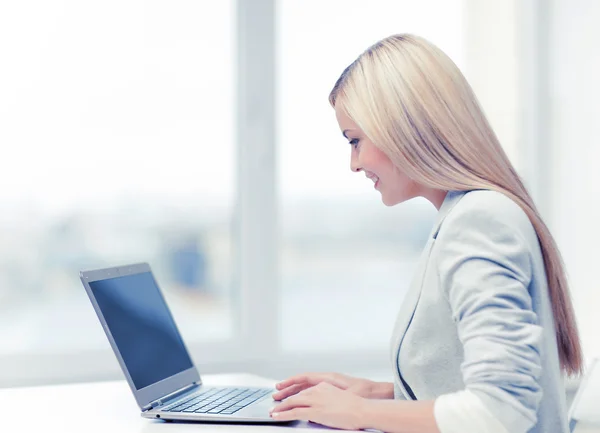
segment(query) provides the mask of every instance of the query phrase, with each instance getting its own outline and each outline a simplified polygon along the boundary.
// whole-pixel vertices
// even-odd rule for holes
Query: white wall
[[[515,0],[467,0],[465,11],[466,70],[464,72],[501,144],[517,171],[521,172],[523,157],[521,150],[517,146],[518,126],[517,115],[519,100],[517,92],[519,67],[516,37],[519,31],[517,18],[518,9]]]
[[[569,274],[575,306],[583,342],[586,359],[600,354],[600,284],[597,246],[600,242],[600,171],[597,166],[600,159],[600,50],[600,28],[596,25],[600,20],[600,2],[592,0],[553,0],[550,27],[550,95],[551,109],[547,127],[551,130],[551,143],[547,143],[548,149],[554,151],[554,173],[551,184],[546,186],[552,190],[552,229],[562,250]]]

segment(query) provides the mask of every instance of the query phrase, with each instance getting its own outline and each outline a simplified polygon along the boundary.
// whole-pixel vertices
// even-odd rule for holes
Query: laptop
[[[272,394],[276,390],[268,388],[229,386],[225,387],[211,387],[203,385],[198,371],[194,365],[160,289],[148,264],[141,263],[124,266],[80,272],[80,277],[129,385],[140,408],[142,417],[167,420],[257,423],[270,423],[279,422],[270,417],[269,411],[274,404]]]

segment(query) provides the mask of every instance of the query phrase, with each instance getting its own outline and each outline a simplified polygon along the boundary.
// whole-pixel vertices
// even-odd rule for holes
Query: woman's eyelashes
[[[355,148],[357,148],[358,147],[359,139],[353,139],[349,141],[349,144]]]

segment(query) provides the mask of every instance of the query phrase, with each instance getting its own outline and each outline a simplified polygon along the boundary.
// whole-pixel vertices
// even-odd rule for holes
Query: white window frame
[[[550,58],[550,37],[551,27],[550,20],[552,4],[544,0],[517,0],[517,38],[519,73],[519,84],[518,88],[520,113],[519,120],[518,148],[523,149],[523,175],[526,185],[547,225],[551,227],[553,222],[552,208],[552,189],[548,187],[552,182],[552,170],[555,160],[555,150],[547,144],[552,143],[551,131],[548,127],[551,117],[551,103],[550,88],[552,81]]]

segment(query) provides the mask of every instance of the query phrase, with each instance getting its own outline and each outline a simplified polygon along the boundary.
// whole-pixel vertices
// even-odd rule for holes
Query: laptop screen
[[[152,274],[148,272],[88,282],[134,384],[138,390],[193,367],[192,362],[180,336],[169,310]]]

